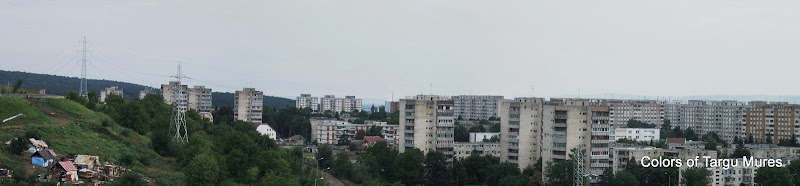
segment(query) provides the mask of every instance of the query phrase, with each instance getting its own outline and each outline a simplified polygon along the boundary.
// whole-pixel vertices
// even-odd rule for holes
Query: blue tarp
[[[38,166],[43,167],[47,167],[47,163],[48,164],[43,158],[39,157],[33,157],[32,160],[32,164]]]

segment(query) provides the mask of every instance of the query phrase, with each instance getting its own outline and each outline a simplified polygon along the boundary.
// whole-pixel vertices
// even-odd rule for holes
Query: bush
[[[20,138],[22,138],[23,137],[19,137],[13,140],[12,141],[9,147],[9,151],[15,154],[17,154],[21,152],[26,149],[27,145],[26,141]]]
[[[36,130],[27,130],[25,133],[25,139],[33,138],[38,139],[42,139],[40,133]]]
[[[124,137],[129,137],[131,134],[131,130],[129,129],[125,129],[121,131],[121,135],[126,136]]]
[[[132,166],[134,162],[136,159],[135,155],[134,155],[130,153],[124,153],[120,159],[120,164],[124,166]]]

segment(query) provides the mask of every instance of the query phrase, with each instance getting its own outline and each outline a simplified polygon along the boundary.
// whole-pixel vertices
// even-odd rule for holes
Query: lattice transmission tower
[[[176,78],[177,86],[172,86],[173,96],[173,100],[172,100],[174,107],[173,117],[172,124],[175,127],[176,131],[174,138],[175,141],[182,143],[188,142],[188,137],[185,116],[185,110],[181,109],[185,106],[187,100],[188,102],[188,97],[187,93],[182,89],[181,80],[183,78],[189,78],[182,74],[182,69],[179,61],[177,69],[177,74],[170,77]]]
[[[87,64],[86,65],[87,61],[86,55],[87,51],[87,46],[86,48],[87,42],[86,38],[84,35],[82,42],[83,46],[81,51],[82,55],[81,64],[82,62],[81,79],[79,93],[79,95],[84,97],[88,97],[87,84],[87,68],[86,70]]]

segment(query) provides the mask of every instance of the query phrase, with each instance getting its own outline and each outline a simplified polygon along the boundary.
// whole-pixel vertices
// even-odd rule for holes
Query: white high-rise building
[[[664,114],[661,104],[657,101],[653,100],[606,100],[605,103],[609,108],[610,120],[610,126],[613,128],[625,127],[628,121],[632,119],[646,123],[655,125],[659,128],[663,124]]]
[[[358,98],[357,98],[354,96],[345,96],[345,97],[342,101],[343,106],[342,111],[349,112],[356,110],[360,113],[363,109],[362,104],[362,99]]]
[[[443,152],[450,162],[453,158],[454,132],[454,125],[455,121],[453,103],[451,99],[442,96],[430,95],[418,95],[418,96],[401,99],[399,103],[400,111],[400,123],[398,135],[398,151],[403,152],[408,148],[416,148],[426,153],[432,151],[436,151]]]
[[[99,98],[101,102],[105,102],[105,99],[109,96],[107,95],[113,94],[118,95],[122,97],[124,96],[123,93],[123,89],[115,86],[114,86],[103,89],[100,93]]]
[[[234,117],[235,119],[253,123],[255,127],[262,123],[263,105],[263,91],[258,91],[253,88],[245,88],[241,91],[235,91],[234,108]]]
[[[296,100],[296,108],[311,108],[312,112],[319,112],[320,110],[320,105],[319,98],[317,97],[312,97],[311,94],[301,94],[301,96],[297,97]]]
[[[189,89],[189,93],[188,106],[189,109],[193,109],[200,113],[209,113],[213,110],[212,103],[212,90],[203,86],[195,86]]]
[[[728,143],[733,143],[734,138],[737,137],[744,139],[745,135],[745,116],[748,105],[742,102],[734,101],[713,101],[691,100],[686,102],[680,101],[669,102],[664,105],[665,118],[670,121],[671,125],[679,127],[682,129],[692,128],[700,137],[711,132],[715,133]]]
[[[345,96],[345,98],[337,98],[333,95],[326,95],[320,99],[320,112],[330,111],[337,112],[353,112],[351,111],[356,110],[359,112],[363,110],[362,105],[362,99],[358,98],[354,96]]]
[[[161,84],[161,90],[162,94],[165,100],[168,104],[176,104],[175,106],[182,112],[188,111],[188,101],[189,97],[188,92],[188,85],[183,85],[179,82],[172,81],[167,84]]]
[[[504,96],[480,95],[462,95],[451,97],[454,102],[454,111],[456,118],[460,117],[463,119],[488,119],[492,117],[497,117],[498,105],[498,101],[502,100]]]

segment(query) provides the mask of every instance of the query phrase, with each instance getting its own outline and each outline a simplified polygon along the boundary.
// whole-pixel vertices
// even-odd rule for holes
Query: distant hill
[[[47,94],[60,95],[65,95],[67,91],[78,91],[80,84],[80,78],[43,74],[13,71],[6,71],[0,70],[0,83],[6,84],[9,81],[12,85],[19,79],[24,80],[22,87],[28,89],[37,90],[46,89]],[[108,87],[115,86],[123,88],[124,98],[129,99],[138,98],[140,91],[148,88],[147,86],[110,80],[87,79],[87,87],[89,91],[100,92],[100,90]]]
[[[25,80],[21,87],[26,89],[37,90],[46,89],[48,94],[59,95],[65,95],[67,91],[78,91],[80,82],[80,78],[43,74],[13,71],[6,71],[0,70],[0,83],[4,84],[8,82],[12,84],[19,79]],[[149,88],[160,92],[160,88],[150,87],[131,83],[108,80],[89,79],[87,83],[88,90],[98,92],[104,88],[115,86],[123,88],[124,98],[129,99],[138,98],[140,91]],[[270,96],[264,96],[264,103],[272,108],[295,107],[295,101],[291,99]],[[217,106],[232,106],[234,97],[233,93],[221,92],[214,92],[212,95],[212,105]]]
[[[296,103],[295,104],[295,100],[280,97],[268,96],[264,96],[264,104],[269,106],[273,108],[294,107]],[[212,105],[217,106],[232,106],[234,102],[234,93],[224,92],[214,92],[212,95]]]

